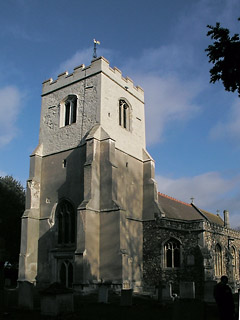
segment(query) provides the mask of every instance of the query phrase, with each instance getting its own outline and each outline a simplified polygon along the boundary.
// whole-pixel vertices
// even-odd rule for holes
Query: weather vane
[[[97,58],[97,51],[96,53],[97,49],[97,44],[100,45],[100,41],[98,41],[94,39],[93,38],[94,46],[93,57],[94,59]]]

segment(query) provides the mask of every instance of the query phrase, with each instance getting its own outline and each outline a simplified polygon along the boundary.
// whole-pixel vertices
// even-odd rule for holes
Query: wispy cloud
[[[227,138],[233,139],[235,140],[239,140],[240,136],[240,102],[239,98],[237,98],[232,105],[229,111],[229,113],[227,117],[224,122],[220,121],[211,129],[210,134],[210,138],[214,140],[216,139]]]
[[[187,121],[195,117],[200,111],[200,106],[196,103],[197,97],[205,87],[205,82],[201,75],[201,66],[195,66],[194,61],[194,53],[191,48],[187,48],[181,45],[173,45],[172,44],[162,46],[158,48],[144,50],[138,58],[127,60],[122,67],[124,70],[128,70],[128,75],[133,78],[135,83],[140,85],[144,88],[146,107],[146,128],[147,144],[150,145],[161,142],[164,138],[165,129],[171,124]]]
[[[2,147],[9,143],[16,135],[17,133],[17,129],[16,125],[17,117],[20,111],[21,101],[21,96],[20,92],[17,88],[12,86],[7,86],[9,87],[0,88],[0,147]]]
[[[68,59],[62,62],[55,72],[55,76],[65,71],[72,72],[75,67],[79,65],[84,64],[87,66],[90,65],[91,61],[93,58],[93,47],[91,48],[85,48],[81,50],[78,51],[74,54]],[[108,49],[106,49],[99,47],[97,52],[99,57],[100,56],[104,56],[110,59],[113,53],[113,51]]]
[[[183,83],[178,77],[170,76],[172,77],[149,76],[145,76],[142,80],[143,86],[145,90],[146,110],[146,132],[148,145],[160,142],[164,139],[164,131],[168,125],[180,122],[187,121],[195,116],[199,111],[199,106],[193,102],[196,95],[198,94],[199,90],[194,83]]]
[[[208,172],[197,176],[177,178],[177,179],[157,175],[156,177],[159,192],[172,196],[180,200],[190,203],[190,197],[195,197],[194,201],[197,206],[203,209],[208,210],[215,214],[218,209],[221,213],[225,209],[229,210],[231,214],[231,222],[240,225],[239,209],[240,207],[239,192],[235,192],[240,186],[240,176],[236,176],[233,178],[224,178],[219,172]]]

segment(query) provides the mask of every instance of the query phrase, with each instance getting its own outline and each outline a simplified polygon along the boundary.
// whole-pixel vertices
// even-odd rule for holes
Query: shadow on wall
[[[43,164],[44,172],[42,178],[42,184],[44,187],[42,191],[42,198],[47,201],[41,204],[40,236],[38,244],[38,257],[37,284],[38,288],[45,287],[54,282],[65,282],[65,286],[72,286],[75,282],[76,273],[78,279],[78,283],[83,283],[83,272],[87,273],[91,273],[90,267],[84,257],[84,252],[77,249],[77,219],[79,219],[77,209],[83,200],[84,196],[84,165],[86,157],[86,147],[83,145],[73,150],[60,153],[43,159],[46,162]],[[69,211],[71,207],[74,214],[74,222],[69,215]],[[59,222],[58,215],[63,214],[60,226]],[[61,211],[61,203],[69,204],[63,208]],[[77,271],[73,272],[73,265],[77,265]]]

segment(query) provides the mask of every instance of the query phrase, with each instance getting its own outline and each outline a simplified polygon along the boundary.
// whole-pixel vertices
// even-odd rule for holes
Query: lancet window
[[[164,245],[164,253],[165,267],[170,268],[176,268],[180,267],[180,243],[178,240],[171,238],[171,239],[167,241]]]
[[[230,249],[231,256],[232,260],[231,258],[232,262],[231,260],[232,264],[233,274],[234,277],[236,274],[237,262],[236,255],[236,251],[234,247],[232,246]]]
[[[60,125],[61,127],[73,124],[74,123],[76,123],[77,119],[77,96],[75,95],[69,95],[64,99],[60,105],[61,110],[60,111]]]
[[[130,130],[130,108],[126,101],[122,99],[120,99],[119,102],[119,125],[128,130]]]
[[[60,261],[59,278],[60,283],[64,286],[68,288],[71,288],[73,284],[73,267],[72,263],[68,260],[63,260],[65,261]]]
[[[58,228],[58,244],[64,245],[68,245],[76,243],[75,242],[75,211],[73,207],[70,202],[66,201],[62,201],[58,206],[57,210]]]
[[[215,273],[217,277],[218,275],[218,277],[222,275],[222,250],[220,245],[218,243],[215,248]]]

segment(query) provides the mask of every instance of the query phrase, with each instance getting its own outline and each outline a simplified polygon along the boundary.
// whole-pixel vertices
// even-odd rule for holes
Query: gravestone
[[[73,312],[74,310],[73,295],[73,291],[70,289],[65,288],[60,285],[62,284],[54,283],[51,285],[41,293],[41,314],[45,316],[57,316],[61,314],[68,314]]]
[[[57,316],[61,314],[65,314],[72,313],[74,309],[73,304],[73,294],[71,293],[64,293],[60,294],[47,294],[42,296],[41,301],[41,314],[45,316]]]
[[[101,303],[108,303],[108,287],[105,285],[101,285],[99,286],[98,295],[98,302]]]
[[[34,285],[31,283],[27,281],[23,281],[19,287],[18,305],[20,308],[24,308],[32,310],[34,306]]]
[[[217,283],[217,281],[212,280],[210,281],[205,281],[204,286],[204,301],[206,302],[215,303],[215,300],[213,295],[214,287]]]
[[[162,301],[169,301],[173,299],[172,294],[172,283],[162,283],[159,288],[160,292],[159,293],[159,299]]]
[[[132,291],[134,290],[130,289],[122,289],[121,292],[121,298],[120,305],[123,306],[131,306],[132,304]]]
[[[183,299],[195,299],[195,282],[180,282],[180,298]]]

